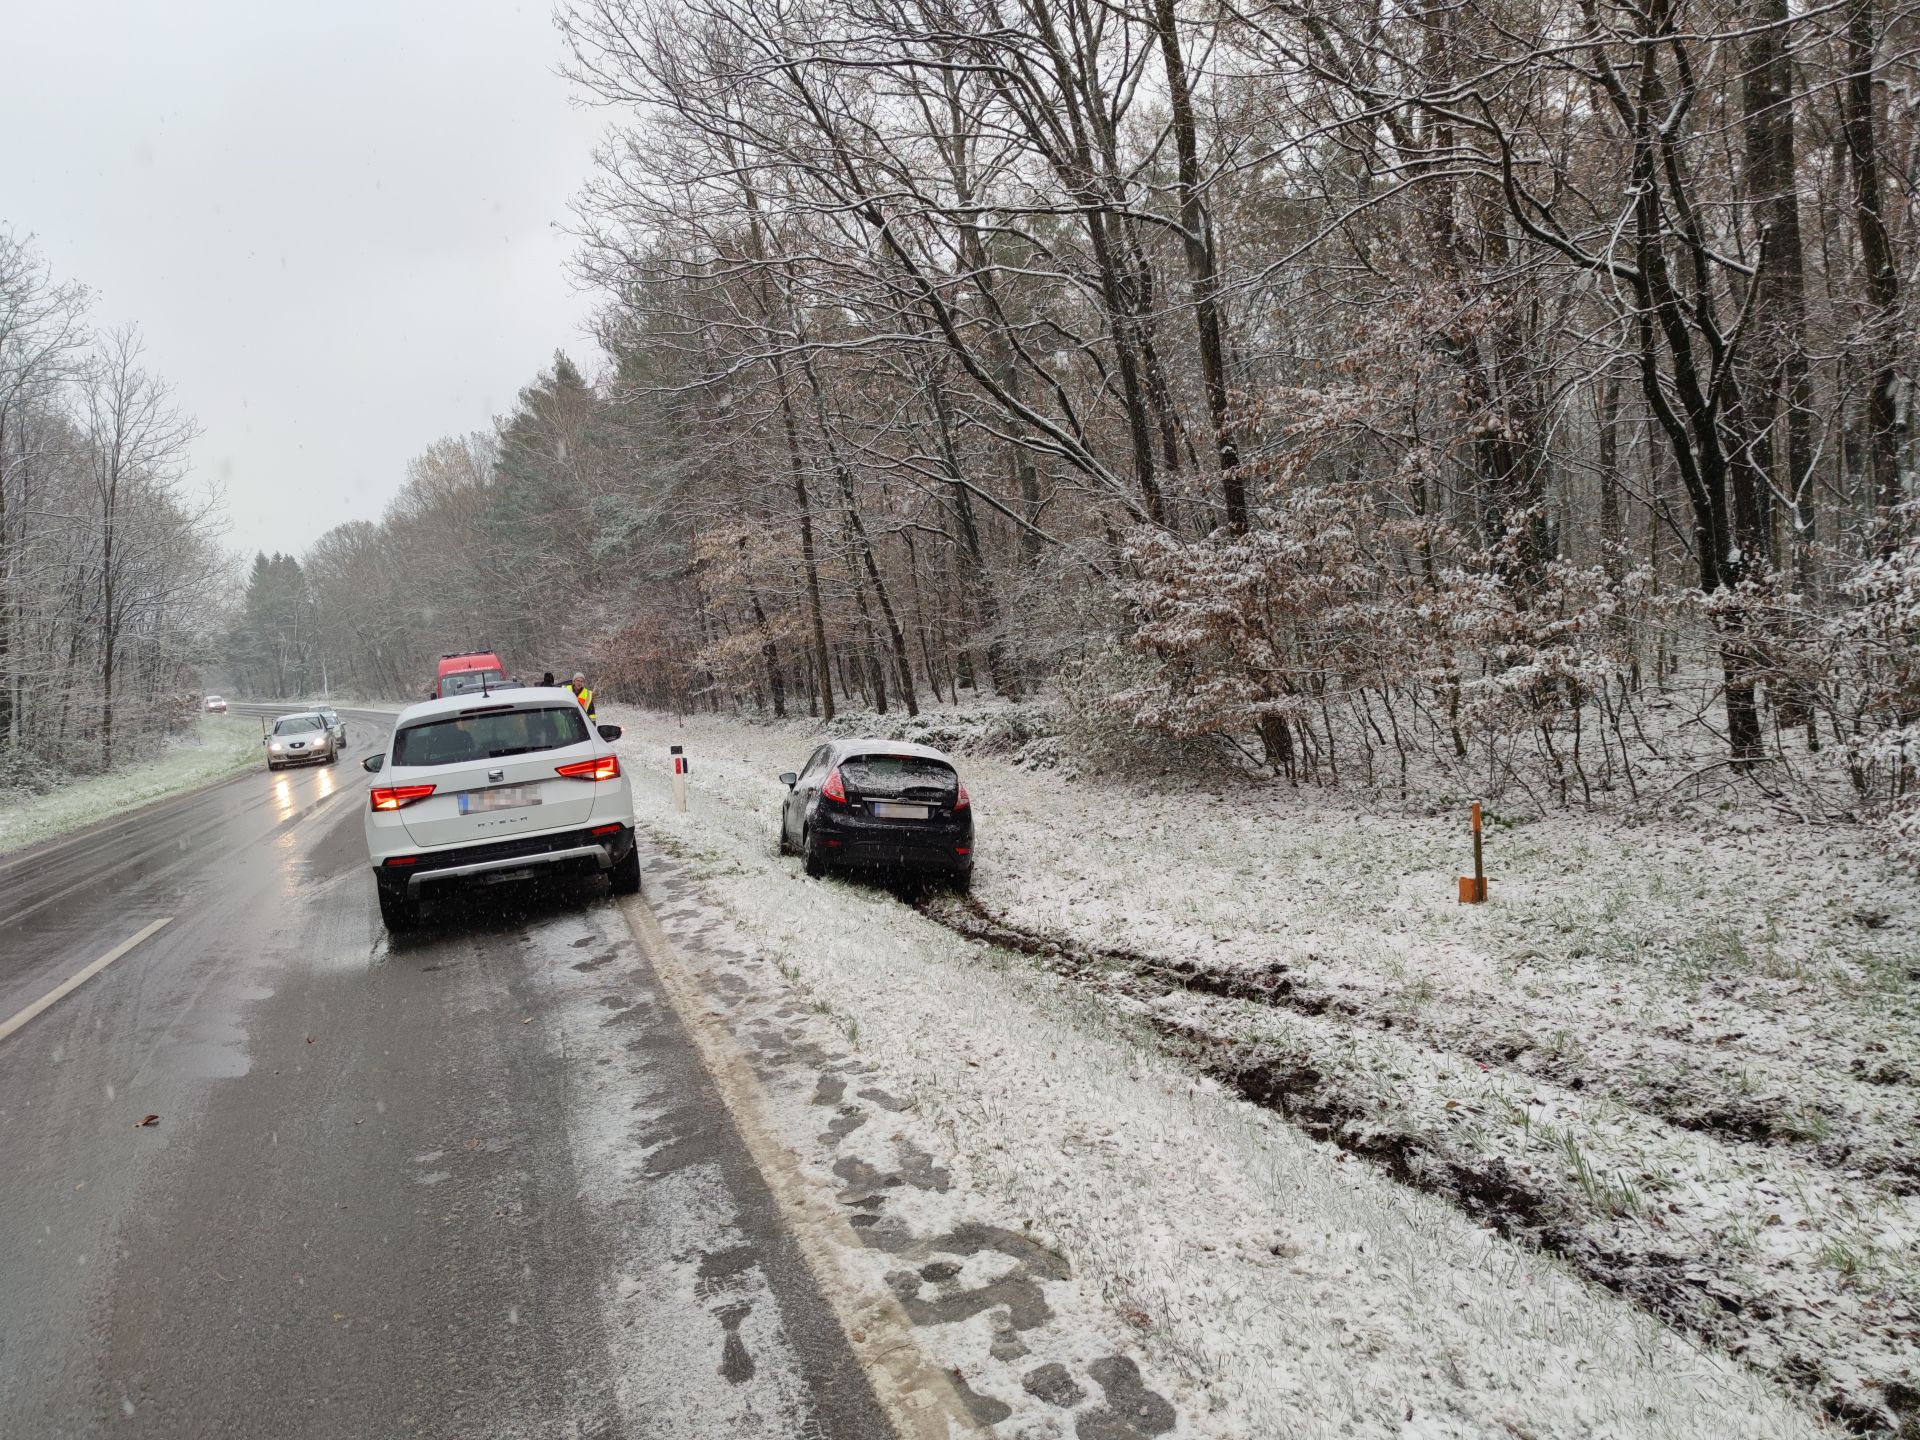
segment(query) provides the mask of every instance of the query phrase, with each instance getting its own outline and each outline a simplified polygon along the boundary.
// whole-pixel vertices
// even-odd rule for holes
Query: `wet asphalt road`
[[[389,946],[365,871],[360,758],[384,742],[384,716],[347,711],[351,744],[341,764],[270,774],[261,768],[50,847],[0,858],[0,1024],[156,921],[165,926],[0,1042],[0,1436],[822,1436],[858,1440],[892,1433],[692,1049],[601,882],[495,893]],[[607,976],[620,976],[622,1007],[608,1011]]]

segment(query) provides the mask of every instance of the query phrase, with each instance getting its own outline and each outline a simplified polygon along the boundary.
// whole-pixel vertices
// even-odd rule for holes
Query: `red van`
[[[439,659],[432,697],[437,698],[479,691],[486,687],[503,682],[507,678],[498,656],[489,650],[445,654]]]

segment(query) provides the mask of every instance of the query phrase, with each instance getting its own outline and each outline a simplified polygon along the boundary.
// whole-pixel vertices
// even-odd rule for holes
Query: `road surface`
[[[350,710],[348,756],[335,767],[249,772],[54,844],[0,857],[0,1436],[815,1436],[854,1440],[891,1435],[858,1364],[603,882],[583,882],[551,895],[503,891],[470,914],[434,919],[419,938],[390,946],[364,869],[362,757],[384,742],[386,717]],[[577,972],[618,964],[624,1005],[585,1001]]]

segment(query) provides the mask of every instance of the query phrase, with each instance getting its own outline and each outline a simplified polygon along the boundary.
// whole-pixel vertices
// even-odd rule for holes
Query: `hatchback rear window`
[[[863,795],[898,796],[923,792],[951,796],[957,789],[957,777],[952,767],[941,761],[920,757],[888,755],[860,755],[847,757],[840,765],[843,781],[851,789]]]
[[[395,765],[432,766],[491,759],[575,745],[589,739],[586,720],[577,706],[491,712],[439,719],[403,728],[395,737]]]

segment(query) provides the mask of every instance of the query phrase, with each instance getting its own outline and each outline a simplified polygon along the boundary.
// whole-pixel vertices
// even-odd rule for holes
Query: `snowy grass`
[[[1506,1163],[1615,1258],[1594,1268],[1684,1298],[1697,1326],[1743,1356],[1861,1414],[1893,1422],[1892,1397],[1920,1386],[1920,975],[1920,880],[1879,853],[1865,830],[1721,819],[1714,833],[1582,814],[1515,823],[1493,815],[1486,845],[1493,903],[1459,906],[1453,877],[1471,867],[1465,796],[1434,796],[1419,810],[1384,809],[1379,799],[1249,784],[1160,792],[1135,784],[1041,774],[976,756],[964,763],[981,828],[976,893],[991,913],[1028,931],[1230,974],[1285,973],[1297,1011],[1327,1003],[1323,1018],[1250,1003],[1175,1001],[1168,1014],[1229,1041],[1269,1045],[1441,1159]]]
[[[906,1084],[983,1182],[1114,1301],[1148,1317],[1154,1356],[1203,1384],[1216,1406],[1216,1434],[1720,1436],[1736,1414],[1740,1435],[1818,1434],[1820,1423],[1750,1370],[1693,1344],[1539,1254],[1501,1241],[1439,1199],[1411,1192],[1162,1056],[1143,1017],[941,928],[882,893],[853,884],[806,882],[772,851],[781,790],[773,776],[803,759],[809,743],[791,730],[630,715],[626,740],[645,821],[680,848],[742,929],[855,1035],[863,1053]],[[1164,800],[1117,787],[1091,791],[978,760],[965,766],[982,825],[980,892],[991,904],[1055,905],[1077,932],[1135,939],[1114,917],[1164,919],[1202,951],[1236,941],[1237,914],[1207,884],[1269,894],[1288,884],[1261,849],[1224,843],[1199,857],[1201,885],[1186,884],[1184,865],[1204,838],[1182,819],[1210,808],[1190,795]],[[1424,964],[1422,938],[1374,902],[1366,873],[1333,874],[1329,936],[1369,937],[1403,968]],[[667,810],[666,744],[688,745],[694,809],[684,818]],[[1095,865],[1108,841],[1136,827],[1159,841],[1125,853],[1139,864]],[[1419,1009],[1440,1004],[1453,977],[1442,970],[1423,992],[1409,969],[1402,1001]],[[1347,822],[1295,820],[1300,839],[1330,843]],[[1596,1196],[1624,1196],[1619,1176],[1586,1161]],[[1395,830],[1358,823],[1341,840],[1359,860],[1367,836]],[[1420,1103],[1407,1106],[1407,1123],[1428,1123]]]
[[[172,794],[187,790],[264,762],[259,718],[244,716],[201,715],[191,733],[172,740],[160,755],[104,774],[73,780],[44,795],[0,791],[0,852],[55,838]]]

